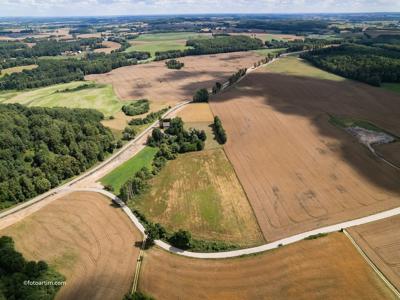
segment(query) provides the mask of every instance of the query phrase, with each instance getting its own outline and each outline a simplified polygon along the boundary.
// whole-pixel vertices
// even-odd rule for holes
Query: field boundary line
[[[346,230],[342,230],[346,236],[351,242],[356,249],[361,255],[368,264],[374,271],[383,281],[386,285],[395,295],[399,300],[400,298],[400,293],[395,287],[385,276],[362,249],[353,238]]]

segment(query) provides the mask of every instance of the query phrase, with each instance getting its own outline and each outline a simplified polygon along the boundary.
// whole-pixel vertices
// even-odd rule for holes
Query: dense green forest
[[[21,253],[16,252],[12,238],[3,235],[0,239],[0,299],[9,299],[20,300],[24,299],[35,300],[49,300],[53,299],[60,288],[65,279],[62,275],[48,267],[47,263],[43,261],[38,262],[25,260]],[[28,281],[44,281],[56,283],[53,285],[35,285],[23,284]]]
[[[262,41],[258,39],[247,36],[237,35],[239,36],[216,36],[212,38],[206,39],[198,39],[188,40],[186,45],[191,48],[184,50],[173,50],[161,52],[155,52],[156,60],[161,60],[180,57],[190,55],[198,55],[209,54],[224,53],[242,51],[254,50],[259,49],[265,47]]]
[[[336,40],[314,39],[306,38],[303,40],[299,39],[299,40],[288,41],[282,40],[276,40],[274,39],[270,41],[265,42],[266,47],[270,49],[275,49],[286,48],[286,52],[293,52],[307,50],[313,50],[322,48],[329,45],[336,44],[340,44],[341,42],[340,40]]]
[[[110,54],[98,53],[93,53],[87,54],[85,58],[79,59],[73,59],[73,58],[61,60],[43,59],[39,60],[37,68],[7,75],[0,79],[0,90],[35,88],[60,83],[70,82],[76,80],[83,80],[85,75],[90,74],[96,74],[109,72],[113,69],[129,65],[137,64],[138,60],[143,60],[149,58],[150,54],[146,52],[131,52],[127,53],[114,53]]]
[[[332,47],[321,49],[302,54],[302,58],[306,59],[316,66],[320,68],[339,75],[364,82],[376,86],[380,86],[382,82],[400,82],[400,52],[394,50],[390,50],[379,47],[375,47],[356,44],[344,44],[337,47]]]
[[[81,109],[27,107],[16,104],[0,105],[0,209],[8,207],[16,203],[24,201],[44,192],[58,185],[63,181],[79,174],[105,158],[108,153],[112,153],[115,147],[114,139],[112,133],[99,122],[103,119],[103,114],[95,110]]]

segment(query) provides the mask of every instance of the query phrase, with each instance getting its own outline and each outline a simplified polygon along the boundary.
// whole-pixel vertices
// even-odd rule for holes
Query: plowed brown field
[[[234,167],[250,201],[262,230],[267,240],[275,240],[308,230],[352,219],[395,207],[400,206],[400,172],[374,157],[369,151],[346,132],[330,124],[328,114],[337,114],[367,120],[395,134],[400,136],[400,96],[357,82],[324,80],[315,78],[271,73],[265,68],[251,73],[236,86],[212,99],[211,106],[214,114],[220,116],[228,136],[228,141],[224,148]]]
[[[225,82],[238,68],[251,67],[256,62],[260,60],[261,56],[252,52],[239,52],[226,54],[195,56],[179,58],[185,65],[183,69],[179,70],[172,70],[167,68],[164,61],[119,68],[105,74],[93,75],[86,76],[86,79],[104,83],[112,83],[117,94],[121,99],[128,100],[143,98],[147,98],[153,102],[165,104],[174,104],[181,101],[191,99],[196,89],[203,88],[211,88],[216,81]]]
[[[135,241],[141,241],[141,236],[121,210],[111,206],[111,201],[106,197],[96,193],[72,193],[61,198],[21,221],[1,231],[0,235],[8,235],[14,238],[17,250],[22,252],[27,259],[40,260],[45,260],[53,266],[66,277],[66,283],[57,294],[57,299],[103,299],[122,299],[123,295],[129,291],[133,280],[139,249],[135,247]]]
[[[304,241],[258,255],[233,259],[211,260],[190,259],[168,253],[158,249],[153,249],[145,254],[139,281],[139,289],[158,299],[168,300],[187,299],[216,299],[221,300],[252,299],[294,299],[298,300],[321,299],[395,299],[391,292],[362,258],[346,236],[338,232],[316,240]]]
[[[400,234],[399,230],[400,226],[400,216],[393,217],[378,221],[351,228],[348,231],[357,243],[380,270],[399,291],[400,289]]]

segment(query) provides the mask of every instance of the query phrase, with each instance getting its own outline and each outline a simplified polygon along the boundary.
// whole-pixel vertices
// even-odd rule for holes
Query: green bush
[[[203,88],[196,91],[195,95],[193,97],[193,101],[196,102],[207,102],[209,98],[209,94],[208,90]]]
[[[127,115],[130,116],[134,116],[143,114],[148,112],[150,108],[150,105],[148,100],[146,99],[142,99],[135,101],[125,105],[122,107],[122,111]]]

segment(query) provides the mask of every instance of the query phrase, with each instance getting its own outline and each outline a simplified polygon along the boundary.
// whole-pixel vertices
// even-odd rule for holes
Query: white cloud
[[[82,16],[83,15],[126,15],[149,14],[168,14],[191,13],[269,13],[324,12],[349,12],[400,11],[400,0],[394,0],[279,0],[178,0],[0,0],[0,16],[13,16],[18,15],[41,16],[47,15],[51,16],[64,15]]]

